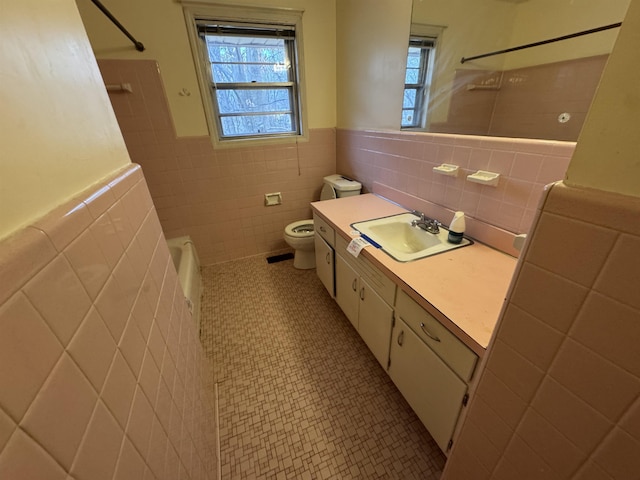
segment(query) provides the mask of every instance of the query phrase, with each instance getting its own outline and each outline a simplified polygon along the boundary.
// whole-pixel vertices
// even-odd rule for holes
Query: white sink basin
[[[472,244],[471,240],[465,238],[458,244],[448,243],[448,230],[441,226],[439,234],[433,234],[410,224],[419,217],[409,212],[395,215],[351,224],[353,228],[379,245],[383,251],[396,260],[402,262],[408,262]]]

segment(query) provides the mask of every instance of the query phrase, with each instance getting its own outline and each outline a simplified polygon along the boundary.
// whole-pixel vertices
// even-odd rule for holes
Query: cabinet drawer
[[[313,217],[314,223],[314,231],[319,234],[323,238],[325,239],[327,243],[333,247],[335,247],[335,232],[333,228],[323,219],[314,213]]]
[[[467,382],[471,379],[478,359],[477,355],[462,342],[436,319],[426,311],[403,291],[399,291],[395,309],[397,316],[405,322],[460,378]]]
[[[393,305],[395,300],[396,284],[369,261],[365,258],[361,256],[355,257],[346,251],[349,242],[340,236],[336,237],[336,250],[351,267],[360,275],[367,280],[370,285],[387,304]]]

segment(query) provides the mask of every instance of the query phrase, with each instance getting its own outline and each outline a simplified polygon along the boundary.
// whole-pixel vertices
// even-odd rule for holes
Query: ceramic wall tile
[[[103,74],[115,79],[126,78],[133,88],[133,92],[125,97],[111,94],[111,101],[132,159],[143,167],[165,233],[169,236],[190,235],[196,244],[203,265],[259,253],[288,248],[282,237],[283,228],[290,222],[310,217],[309,203],[318,198],[323,176],[336,173],[335,158],[335,128],[312,129],[308,133],[309,139],[294,146],[282,145],[214,150],[209,137],[176,137],[163,86],[156,63],[146,60],[112,60],[102,59],[98,62]],[[215,240],[226,233],[225,221],[248,217],[256,221],[264,217],[274,226],[273,230],[254,233],[251,229],[243,229],[243,244]],[[264,194],[273,191],[282,191],[284,201],[281,207],[264,207]],[[410,157],[415,149],[414,142],[398,142],[398,146]],[[209,215],[191,213],[206,204]],[[207,227],[207,234],[199,234],[201,225]],[[291,200],[301,194],[305,200],[298,202]],[[124,194],[110,187],[118,198]],[[251,205],[252,213],[247,212],[246,205]],[[129,213],[136,215],[136,205]]]
[[[640,237],[626,234],[622,234],[618,239],[598,279],[594,288],[606,295],[638,311],[640,310],[640,276],[636,274],[640,269],[640,258],[638,254],[640,247]],[[629,221],[636,224],[637,216]]]
[[[537,413],[534,409],[530,408],[524,416],[521,424],[518,429],[518,434],[527,445],[533,449],[540,457],[547,464],[558,474],[560,478],[570,478],[572,474],[576,471],[586,458],[587,454],[579,449],[555,428],[553,424]]]
[[[60,255],[46,266],[24,288],[24,292],[40,314],[47,322],[62,344],[66,346],[91,306],[91,301],[82,284],[64,255]]]
[[[109,268],[103,254],[90,231],[86,230],[65,249],[64,253],[72,267],[88,294],[93,301],[104,285],[109,276]]]
[[[68,355],[64,354],[24,417],[20,425],[25,431],[49,452],[66,469],[70,468],[96,404],[97,396],[94,389],[78,367]]]
[[[548,368],[555,356],[563,340],[562,334],[514,305],[510,305],[505,315],[509,315],[514,321],[502,325],[498,333],[503,341],[525,358],[543,371]]]
[[[585,301],[584,307],[578,315],[570,334],[572,338],[635,376],[640,378],[640,353],[637,348],[637,340],[640,336],[640,322],[638,322],[640,311],[596,292],[592,291]],[[633,269],[634,265],[626,265],[629,270]]]
[[[17,429],[0,455],[0,478],[14,478],[58,480],[67,480],[67,475],[64,469],[39,445],[24,432],[19,429]]]
[[[134,164],[59,207],[37,222],[38,228],[30,226],[1,243],[0,270],[12,283],[3,286],[0,308],[0,478],[59,478],[63,480],[153,478],[153,472],[202,479],[212,478],[216,467],[205,470],[203,465],[215,463],[212,408],[204,408],[201,402],[209,402],[209,394],[200,391],[204,379],[195,327],[183,299],[160,225],[139,167]],[[144,364],[153,317],[159,326],[162,374],[150,354]],[[154,420],[176,433],[160,442],[150,457],[149,441]],[[189,459],[181,457],[180,441],[190,437]],[[173,414],[175,404],[182,406]],[[179,358],[179,368],[172,359]]]
[[[105,405],[99,401],[87,428],[87,432],[80,447],[71,472],[74,477],[79,480],[112,480],[121,449],[124,433]]]
[[[502,380],[508,388],[526,402],[530,401],[543,377],[543,371],[522,356],[502,340],[497,340],[492,347],[492,354],[487,364],[487,369]]]
[[[68,347],[68,351],[73,359],[93,385],[96,391],[100,392],[112,362],[116,349],[116,345],[100,315],[94,307],[92,307],[71,341]]]
[[[93,220],[86,205],[81,201],[68,203],[57,208],[50,214],[36,221],[33,226],[44,231],[59,252],[63,251],[66,246],[89,226]]]
[[[551,377],[547,376],[544,380],[537,394],[532,403],[532,407],[549,422],[562,434],[585,453],[591,452],[602,440],[612,427],[612,423],[596,410]]]
[[[403,132],[397,135],[405,142],[421,145],[428,141],[431,148],[414,149],[413,163],[407,164],[401,152],[395,148],[396,144],[383,134],[376,132],[361,132],[337,129],[337,170],[362,182],[366,191],[373,191],[373,184],[380,183],[396,190],[411,194],[425,200],[445,207],[451,211],[462,210],[470,217],[513,233],[526,233],[533,222],[533,212],[547,182],[563,179],[574,145],[554,150],[554,145],[564,145],[560,142],[465,136],[461,135],[456,136],[424,133],[419,134]],[[487,170],[500,173],[501,177],[496,188],[475,184],[466,180],[466,176],[478,170]],[[462,169],[457,178],[447,178],[432,173],[432,168],[442,163],[455,163]],[[420,179],[416,187],[405,180],[407,176]],[[397,197],[391,199],[403,204]],[[487,243],[487,237],[478,238]],[[493,245],[499,248],[503,245]],[[357,142],[350,139],[357,138]]]
[[[597,450],[594,455],[594,461],[606,472],[613,478],[633,478],[640,469],[640,457],[637,453],[640,449],[640,442],[626,433],[625,431],[619,428],[615,428]]]
[[[591,286],[600,270],[604,264],[616,240],[616,232],[588,223],[561,217],[551,214],[543,213],[539,220],[539,224],[529,250],[529,262],[547,270],[563,276],[570,280],[585,286]],[[562,241],[569,238],[571,241]]]
[[[631,404],[640,392],[640,378],[626,371],[572,340],[567,339],[560,350],[557,358],[549,370],[549,374],[556,380],[612,421],[616,421]]]
[[[498,414],[499,418],[513,430],[520,421],[527,407],[527,403],[522,399],[499,378],[488,370],[484,370],[482,374],[482,380],[479,384],[477,389],[478,401],[482,405],[490,405],[491,409]],[[473,402],[469,408],[474,408]],[[495,440],[496,443],[502,443],[498,440]],[[496,424],[496,429],[500,426]],[[479,423],[478,419],[475,423]]]
[[[504,454],[503,458],[513,466],[517,474],[514,478],[525,478],[533,480],[560,480],[562,477],[552,469],[531,446],[518,435],[514,435]]]
[[[3,247],[0,253],[0,263],[3,267],[0,271],[0,302],[3,303],[46,265],[55,258],[57,252],[54,246],[44,232],[36,228],[28,227],[3,240]]]
[[[569,329],[575,317],[587,296],[588,290],[584,287],[559,275],[538,267],[527,262],[522,267],[516,280],[512,295],[512,302],[520,308],[556,329],[565,332]]]
[[[144,475],[145,463],[143,459],[129,439],[125,437],[118,458],[114,480],[126,480],[130,479],[143,478]],[[172,477],[176,479],[180,477]]]
[[[16,427],[16,423],[0,408],[0,451],[4,448],[14,431]]]
[[[118,351],[115,355],[101,394],[101,398],[120,425],[124,428],[128,420],[136,384],[136,378],[130,369],[122,354]]]
[[[18,292],[0,307],[0,386],[0,406],[18,423],[52,370],[63,351],[62,345],[23,293]]]
[[[636,220],[640,212],[638,198],[570,187],[558,182],[546,190],[546,196],[540,204],[542,215],[516,273],[515,282],[492,344],[487,352],[487,363],[471,403],[467,421],[479,426],[489,415],[475,404],[486,404],[504,421],[512,435],[510,443],[502,452],[502,458],[490,475],[492,479],[523,478],[570,478],[577,480],[633,478],[640,469],[636,452],[640,451],[640,375],[637,343],[640,314],[637,301],[637,249],[640,244]],[[442,480],[455,480],[456,463],[466,464],[464,459],[457,460],[472,444],[461,435],[459,444],[455,444]],[[539,375],[517,375],[527,370],[523,355],[536,365]],[[483,430],[489,438],[504,438],[505,433],[484,426]],[[540,335],[543,331],[551,335],[545,339]],[[526,345],[525,337],[531,340],[531,345]],[[534,324],[538,333],[530,331]]]

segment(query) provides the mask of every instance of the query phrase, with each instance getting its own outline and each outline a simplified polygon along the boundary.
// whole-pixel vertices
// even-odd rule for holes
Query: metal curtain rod
[[[577,37],[602,31],[620,27],[622,22],[612,24],[566,35],[528,44],[488,53],[469,57],[463,57],[460,61],[462,64],[468,61],[506,53],[542,45],[556,42]]]
[[[128,31],[111,13],[99,0],[91,0],[118,28],[132,41],[135,46],[136,50],[141,52],[145,50],[145,48],[143,44],[135,39]]]

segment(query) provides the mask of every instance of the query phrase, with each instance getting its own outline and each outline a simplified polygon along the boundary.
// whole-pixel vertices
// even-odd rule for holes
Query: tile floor
[[[325,291],[313,270],[294,270],[291,260],[269,264],[262,255],[203,268],[202,339],[205,353],[213,362],[215,379],[218,385],[221,468],[223,479],[341,479],[371,478],[435,480],[439,477],[446,459],[336,304]]]

